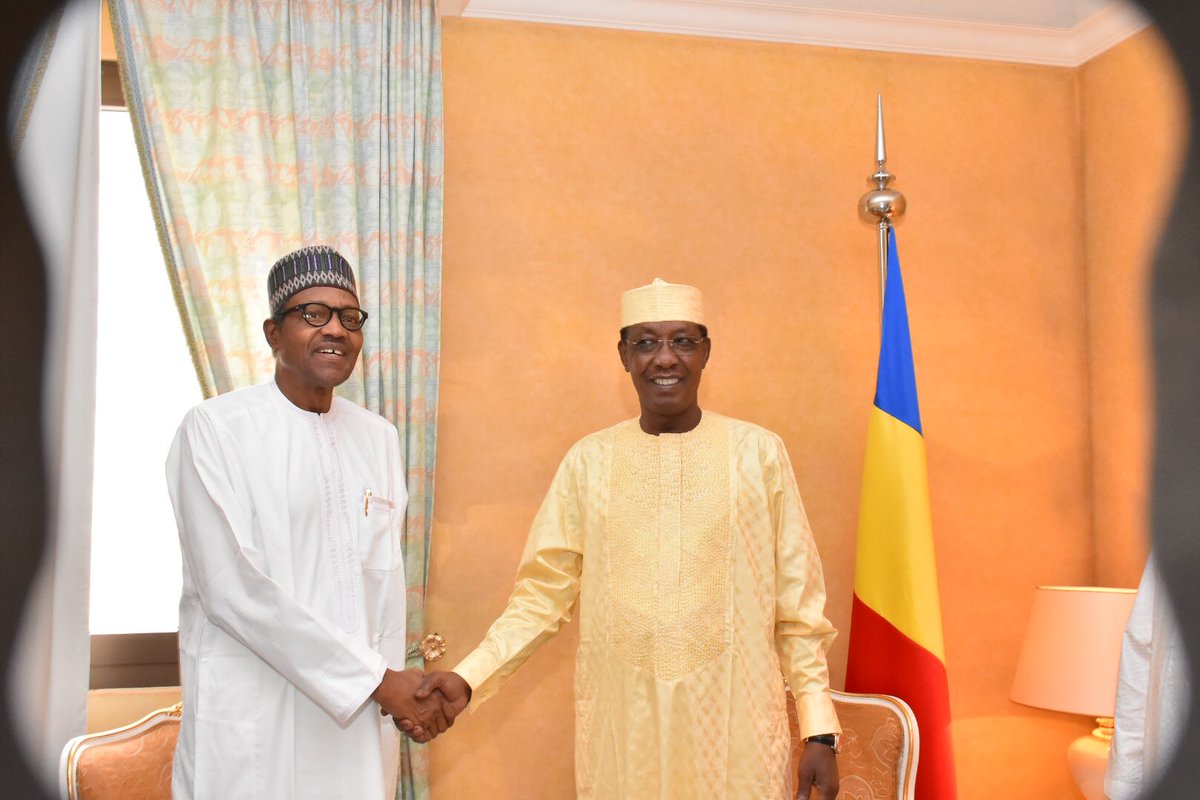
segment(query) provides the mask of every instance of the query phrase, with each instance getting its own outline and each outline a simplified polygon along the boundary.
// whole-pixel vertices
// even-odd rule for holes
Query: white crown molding
[[[1076,25],[1072,30],[1072,38],[1075,49],[1075,66],[1085,63],[1093,58],[1152,24],[1152,20],[1139,7],[1123,4],[1117,4],[1107,7]]]
[[[769,0],[443,0],[466,17],[509,20],[777,42],[1072,67],[1076,67],[1150,24],[1148,18],[1137,8],[1121,2],[1108,6],[1070,29],[805,8]]]

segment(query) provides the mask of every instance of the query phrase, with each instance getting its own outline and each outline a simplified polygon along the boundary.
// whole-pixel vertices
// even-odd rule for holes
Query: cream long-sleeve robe
[[[218,800],[250,798],[391,799],[395,792],[399,738],[390,718],[381,716],[370,696],[388,667],[403,669],[405,642],[405,588],[399,540],[407,497],[396,429],[383,418],[338,397],[325,415],[299,410],[270,382],[211,399],[191,410],[181,424],[167,461],[167,475],[183,553],[183,588],[180,606],[180,649],[184,712],[173,773],[173,797]]]
[[[646,435],[634,419],[584,438],[568,452],[534,521],[509,605],[478,647],[454,668],[473,687],[473,709],[496,692],[502,682],[567,619],[578,595],[581,630],[576,671],[576,780],[578,797],[623,800],[788,798],[791,781],[787,768],[790,742],[785,703],[785,677],[796,695],[802,736],[840,732],[829,691],[825,650],[836,633],[824,614],[825,596],[821,566],[784,445],[779,437],[758,426],[705,412],[697,429],[684,434]]]

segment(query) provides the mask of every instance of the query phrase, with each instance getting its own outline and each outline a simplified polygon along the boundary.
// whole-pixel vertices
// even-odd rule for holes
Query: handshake
[[[388,669],[372,697],[380,706],[380,714],[392,716],[396,726],[413,740],[422,743],[428,742],[452,726],[455,719],[466,707],[471,697],[471,688],[461,676],[451,671],[437,671],[425,673],[418,669],[400,671]]]

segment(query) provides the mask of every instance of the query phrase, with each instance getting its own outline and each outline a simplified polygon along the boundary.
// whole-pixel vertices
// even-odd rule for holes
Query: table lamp
[[[1087,800],[1104,800],[1103,783],[1111,738],[1122,636],[1133,605],[1136,590],[1091,587],[1043,586],[1035,590],[1034,601],[1010,696],[1013,701],[1038,708],[1097,717],[1097,726],[1090,734],[1079,737],[1068,748],[1068,763],[1077,785]]]

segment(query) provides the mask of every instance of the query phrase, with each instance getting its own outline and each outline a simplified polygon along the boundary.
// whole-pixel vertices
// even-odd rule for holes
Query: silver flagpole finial
[[[877,226],[881,309],[887,277],[887,255],[888,233],[891,226],[905,212],[906,202],[903,194],[894,189],[888,188],[888,183],[895,178],[886,169],[886,154],[884,138],[884,128],[881,96],[877,94],[876,159],[876,172],[868,178],[868,182],[874,182],[876,188],[863,195],[859,202],[860,219]]]
[[[876,158],[878,164],[882,166],[886,160],[886,155],[884,139],[884,130],[881,95],[877,95],[877,135]]]
[[[877,95],[876,158],[876,172],[867,179],[876,185],[875,189],[864,194],[860,200],[859,208],[862,219],[869,223],[891,222],[903,215],[906,207],[904,196],[896,190],[887,187],[895,177],[886,170],[886,153],[884,137],[884,128],[881,96]]]

